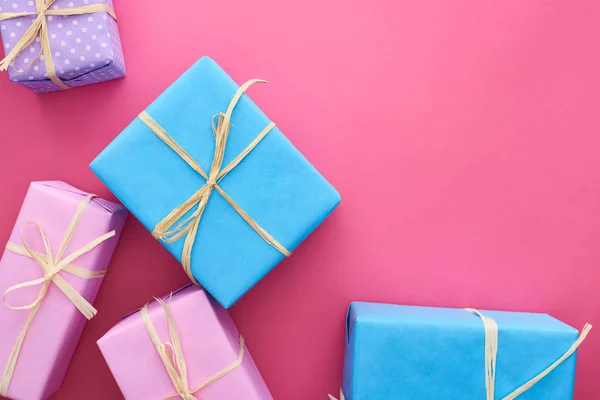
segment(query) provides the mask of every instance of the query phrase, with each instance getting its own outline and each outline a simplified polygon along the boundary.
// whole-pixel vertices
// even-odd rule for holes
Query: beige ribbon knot
[[[466,310],[480,317],[484,324],[485,340],[485,354],[484,358],[485,362],[485,372],[486,400],[494,400],[495,392],[496,357],[498,349],[498,326],[495,320],[482,314],[477,310],[469,308]],[[539,374],[502,399],[503,400],[512,400],[529,390],[538,382],[573,354],[585,339],[592,328],[592,324],[586,323],[581,332],[579,337],[567,351],[555,362]],[[345,400],[344,394],[340,388],[340,400]],[[333,396],[329,394],[329,400],[338,400]]]
[[[150,319],[148,311],[148,304],[144,305],[141,311],[141,315],[150,337],[173,384],[177,393],[162,399],[168,400],[179,396],[182,400],[198,400],[193,394],[199,391],[214,383],[240,366],[243,362],[245,351],[245,345],[243,337],[240,334],[240,348],[237,359],[232,363],[193,390],[189,389],[187,366],[174,318],[170,309],[170,306],[161,299],[155,298],[165,312],[169,329],[170,341],[163,343],[160,338],[156,329]]]
[[[113,10],[105,4],[98,4],[79,7],[64,8],[58,9],[50,9],[50,7],[57,0],[35,0],[36,12],[0,12],[0,21],[29,16],[36,16],[34,21],[21,38],[14,46],[12,50],[0,62],[0,71],[7,70],[9,65],[14,62],[18,55],[32,44],[38,36],[40,38],[41,46],[40,50],[24,70],[17,70],[13,64],[13,69],[20,73],[27,71],[43,54],[46,68],[48,75],[52,82],[62,89],[70,89],[57,75],[50,46],[47,17],[56,15],[67,16],[89,14],[99,12],[107,12],[116,22],[117,18]]]
[[[156,135],[185,161],[189,166],[206,180],[205,184],[185,202],[175,209],[156,225],[153,233],[154,237],[167,243],[172,243],[185,236],[185,240],[181,260],[185,272],[192,281],[197,283],[191,271],[191,254],[195,241],[197,232],[203,213],[212,193],[215,189],[249,225],[255,231],[269,244],[287,257],[291,255],[289,251],[246,213],[219,185],[220,181],[240,163],[266,136],[275,126],[274,122],[269,123],[247,147],[230,163],[223,168],[224,156],[228,137],[230,132],[232,114],[238,102],[246,90],[255,83],[267,83],[263,80],[252,79],[241,86],[231,100],[225,113],[219,113],[213,117],[212,128],[215,139],[215,149],[212,163],[208,175],[203,169],[145,110],[138,116],[151,130]],[[185,215],[194,210],[190,215]]]
[[[24,232],[21,236],[22,246],[11,243],[6,244],[6,249],[16,254],[33,259],[44,271],[44,277],[11,286],[4,293],[2,299],[6,306],[15,310],[31,310],[15,345],[12,350],[5,368],[0,380],[0,395],[7,397],[10,383],[23,342],[52,283],[56,285],[82,314],[89,320],[98,313],[96,309],[59,274],[60,271],[85,279],[95,279],[104,277],[107,270],[95,271],[87,270],[71,264],[76,259],[89,252],[108,239],[116,235],[114,230],[99,237],[64,258],[64,254],[79,223],[81,216],[94,195],[88,195],[80,203],[74,216],[67,229],[56,256],[53,256],[50,242],[42,228],[36,222],[27,222],[23,227],[23,232],[27,226],[34,225],[41,235],[45,250],[45,254],[34,251],[29,247],[24,237]],[[8,303],[7,298],[8,294],[14,291],[38,285],[42,285],[34,301],[27,305],[15,306]]]

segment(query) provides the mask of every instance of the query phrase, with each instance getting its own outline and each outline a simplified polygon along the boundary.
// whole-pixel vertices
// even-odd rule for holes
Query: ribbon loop
[[[145,110],[139,114],[140,120],[146,124],[150,130],[178,155],[196,172],[206,179],[205,184],[192,196],[157,223],[153,232],[154,237],[167,243],[172,243],[185,237],[181,260],[182,265],[190,280],[197,283],[191,271],[191,255],[199,225],[204,211],[212,193],[215,189],[250,226],[257,233],[270,245],[287,257],[292,254],[288,250],[255,221],[219,186],[219,182],[245,158],[266,136],[275,126],[274,122],[269,123],[257,137],[228,165],[223,168],[226,145],[232,124],[231,120],[234,109],[245,92],[250,86],[256,83],[267,83],[259,79],[252,79],[243,84],[234,95],[227,108],[226,112],[221,112],[213,115],[211,123],[215,142],[215,148],[212,162],[208,175],[204,170]]]
[[[25,282],[11,286],[4,292],[3,299],[4,304],[8,307],[15,310],[29,310],[37,306],[43,299],[51,282],[54,282],[57,286],[71,301],[87,319],[91,319],[97,312],[95,308],[66,281],[57,274],[68,266],[71,262],[82,255],[90,251],[106,240],[114,236],[116,232],[112,231],[95,239],[80,249],[61,260],[55,260],[52,251],[51,244],[42,227],[38,224],[34,222],[26,222],[22,228],[21,239],[23,246],[30,258],[34,259],[40,266],[44,272],[44,276],[41,278]],[[43,285],[34,301],[28,305],[20,306],[14,306],[6,302],[6,297],[9,293],[19,289],[40,285]],[[31,250],[25,238],[25,229],[31,225],[36,227],[42,239],[45,249],[45,261],[38,253]],[[61,245],[61,256],[72,236],[75,229],[76,224],[71,224]],[[87,196],[81,204],[87,205],[92,196]],[[78,222],[82,211],[76,213],[74,220]]]
[[[145,304],[141,311],[141,315],[151,340],[155,347],[161,359],[177,393],[162,400],[168,400],[179,396],[182,400],[198,400],[193,394],[214,383],[240,366],[243,361],[245,353],[245,343],[243,338],[240,334],[240,348],[237,359],[232,363],[207,380],[192,391],[189,387],[187,371],[187,366],[183,352],[180,339],[170,307],[165,301],[159,298],[155,298],[166,314],[170,337],[170,341],[166,342],[162,342],[155,327],[149,317],[149,304]]]
[[[45,291],[47,290],[47,283],[52,279],[46,279],[46,275],[42,278],[14,285],[8,288],[4,293],[2,299],[4,305],[11,309],[16,310],[29,310],[37,306],[42,300],[45,295]],[[44,284],[43,285],[35,299],[32,303],[20,306],[16,306],[9,303],[6,298],[7,298],[8,294],[19,289],[35,286],[40,284]]]
[[[36,279],[11,286],[4,292],[2,300],[6,306],[14,310],[29,310],[37,306],[42,300],[48,288],[46,287],[57,272],[53,267],[52,251],[50,243],[44,231],[40,225],[34,222],[26,222],[21,229],[21,241],[25,250],[29,253],[29,257],[34,259],[41,267],[44,273],[43,278]],[[35,299],[32,303],[21,306],[15,306],[7,302],[6,298],[8,294],[19,289],[40,285],[41,283],[43,285]],[[31,250],[25,239],[25,229],[31,225],[36,227],[42,239],[46,251],[45,258],[40,256],[40,254]]]

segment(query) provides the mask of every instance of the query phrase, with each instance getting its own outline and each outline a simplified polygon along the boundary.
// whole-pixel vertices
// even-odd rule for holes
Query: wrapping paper
[[[274,128],[246,158],[218,184],[261,226],[289,250],[293,251],[333,210],[341,200],[339,194],[278,129]],[[137,117],[93,162],[90,167],[98,176],[149,231],[153,231],[157,223],[204,185],[206,180],[188,166]],[[214,193],[209,200],[201,221],[192,253],[191,269],[195,278],[227,309],[285,257],[260,237],[218,193]],[[146,110],[206,171],[210,170],[215,144],[211,124],[214,115],[225,111],[238,86],[211,58],[203,57],[185,73],[153,103]],[[232,127],[226,147],[224,165],[229,164],[269,124],[269,118],[244,94],[233,113]],[[162,243],[180,262],[184,239],[171,243]],[[267,85],[249,90],[269,90]]]
[[[164,299],[169,303],[178,331],[186,361],[190,389],[196,388],[237,359],[240,347],[239,333],[227,311],[202,290],[195,286],[190,286]],[[137,311],[125,317],[98,341],[98,345],[125,398],[129,400],[159,400],[177,394],[144,324],[141,313]],[[224,377],[195,394],[196,398],[206,400],[273,400],[249,352],[246,350],[242,364]],[[156,302],[149,305],[149,316],[164,343],[169,340],[169,334],[166,313]]]
[[[481,400],[486,398],[484,364],[484,327],[480,318],[463,309],[452,309],[402,306],[367,303],[351,303],[348,313],[343,388],[346,400],[434,400]],[[578,337],[578,331],[546,314],[488,311],[480,312],[494,319],[499,327],[495,399],[501,399],[543,371],[564,354]],[[572,400],[577,356],[573,355],[521,396],[518,400]]]
[[[77,87],[124,77],[126,71],[117,22],[104,12],[71,16],[47,16],[52,55],[58,77],[70,87]],[[39,58],[29,69],[25,70],[41,49],[39,37],[31,46],[20,53],[8,71],[11,80],[37,93],[53,92],[60,89],[48,77],[44,60]],[[0,21],[0,30],[5,54],[9,53],[35,19],[35,15]],[[35,12],[34,0],[12,0],[0,2],[0,12]],[[106,4],[114,10],[112,0],[57,0],[50,8],[67,8],[85,6],[96,4]]]
[[[31,400],[46,399],[59,388],[80,336],[87,320],[56,286],[52,283],[25,338],[8,393],[12,400]],[[41,226],[49,239],[55,253],[80,202],[88,194],[62,182],[33,182],[29,188],[9,241],[20,246],[22,229],[26,222],[35,221]],[[106,269],[108,265],[127,215],[126,210],[120,205],[96,198],[86,208],[65,255],[69,254],[96,238],[112,230],[116,230],[116,235],[73,262],[76,266],[93,271]],[[44,276],[41,268],[34,260],[5,250],[0,263],[0,295],[13,285]],[[13,310],[0,303],[0,375],[4,370],[8,357],[29,315],[29,310]],[[60,274],[71,286],[92,303],[103,279],[84,279],[61,272]],[[11,304],[20,305],[31,303],[37,295],[40,287],[34,286],[12,292],[6,297]],[[44,253],[44,246],[38,232],[34,229],[23,229],[25,237],[32,250]]]

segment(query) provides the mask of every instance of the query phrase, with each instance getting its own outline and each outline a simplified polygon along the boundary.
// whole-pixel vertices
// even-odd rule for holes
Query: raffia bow
[[[96,309],[59,274],[60,271],[85,279],[95,279],[104,277],[107,270],[91,271],[70,264],[76,259],[92,250],[102,243],[115,235],[114,230],[97,238],[65,257],[64,254],[79,223],[81,217],[86,207],[95,195],[88,195],[81,201],[73,218],[64,236],[56,256],[53,256],[51,245],[42,228],[36,222],[29,222],[24,225],[23,229],[31,225],[37,227],[44,243],[45,254],[39,253],[30,249],[22,233],[21,238],[22,246],[11,243],[7,244],[6,249],[16,254],[33,259],[42,269],[44,273],[43,277],[9,287],[3,294],[3,301],[6,306],[15,310],[30,310],[27,320],[12,350],[0,381],[0,395],[7,397],[9,387],[16,365],[23,342],[52,283],[56,285],[82,314],[89,320],[97,313]],[[35,300],[31,304],[20,306],[14,306],[7,303],[6,298],[9,293],[21,289],[38,285],[42,285]]]
[[[175,388],[177,393],[162,400],[168,400],[179,396],[182,400],[198,400],[193,394],[199,391],[214,383],[237,368],[242,364],[245,353],[245,345],[243,337],[240,334],[240,348],[237,359],[232,363],[193,390],[189,388],[187,367],[175,321],[168,304],[161,299],[155,298],[166,313],[170,337],[170,341],[163,343],[160,338],[156,329],[150,319],[148,312],[148,303],[143,307],[141,311],[142,318],[152,341]]]
[[[496,358],[498,347],[498,325],[493,319],[484,315],[477,310],[469,308],[466,310],[480,317],[484,324],[485,336],[485,374],[486,400],[495,400],[495,389]],[[502,399],[503,400],[512,400],[529,390],[538,382],[566,360],[573,354],[585,339],[592,328],[592,324],[586,323],[581,332],[579,337],[567,351],[555,362],[539,374]],[[344,394],[340,388],[340,400],[345,400]],[[334,396],[329,395],[330,400],[338,400]]]
[[[113,10],[105,4],[99,4],[68,8],[50,9],[50,8],[56,0],[35,0],[36,12],[20,12],[16,13],[8,12],[0,12],[0,21],[27,16],[37,16],[32,24],[13,48],[0,63],[0,71],[7,70],[9,66],[21,52],[30,46],[39,35],[41,47],[37,55],[28,65],[25,71],[29,69],[40,57],[43,53],[46,68],[48,75],[52,82],[62,89],[70,89],[57,75],[50,46],[50,42],[48,29],[47,16],[57,16],[55,15],[67,16],[89,14],[99,12],[107,12],[116,22],[117,18]]]
[[[185,236],[181,261],[185,272],[192,281],[197,283],[191,271],[191,254],[195,241],[198,228],[204,211],[213,190],[217,191],[248,224],[255,231],[268,243],[288,258],[292,254],[255,221],[219,186],[219,182],[241,162],[266,136],[275,126],[274,122],[269,123],[247,147],[230,163],[223,168],[223,164],[226,145],[231,126],[232,113],[238,102],[246,90],[254,83],[267,83],[263,80],[254,79],[247,82],[240,87],[232,99],[225,113],[219,113],[213,117],[212,127],[215,139],[215,147],[213,160],[208,175],[202,168],[145,110],[138,116],[151,130],[155,134],[184,160],[190,167],[204,178],[206,182],[199,190],[157,224],[153,233],[154,237],[167,243],[172,243]],[[188,217],[184,217],[190,210],[194,210]]]

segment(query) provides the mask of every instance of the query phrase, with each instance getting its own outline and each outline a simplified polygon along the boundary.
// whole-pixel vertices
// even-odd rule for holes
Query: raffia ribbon
[[[184,400],[198,400],[193,394],[199,391],[214,383],[237,368],[242,364],[245,353],[245,345],[243,337],[240,334],[240,348],[237,359],[232,363],[207,380],[195,389],[190,390],[188,380],[187,367],[175,321],[168,304],[161,299],[157,298],[156,299],[166,313],[170,337],[170,341],[163,343],[149,317],[147,304],[141,309],[141,315],[150,337],[161,359],[177,393],[162,399],[167,400],[178,397]]]
[[[485,368],[486,390],[486,400],[494,400],[496,365],[496,357],[498,349],[498,325],[493,319],[484,315],[480,312],[474,309],[468,309],[466,310],[480,317],[484,324],[485,334]],[[592,324],[586,323],[578,338],[572,345],[560,358],[539,374],[508,395],[503,398],[503,400],[512,400],[528,390],[573,354],[585,339],[592,328]]]
[[[466,310],[480,317],[484,324],[485,336],[485,372],[486,400],[494,400],[495,391],[496,357],[498,349],[498,325],[493,319],[484,315],[480,312],[474,309],[466,309]],[[592,324],[586,323],[579,337],[567,351],[557,360],[551,365],[539,374],[502,399],[503,400],[512,400],[529,390],[538,382],[552,371],[573,354],[585,339],[592,328]],[[340,400],[345,400],[345,396],[340,388]],[[334,396],[329,395],[330,400],[338,400]]]
[[[56,0],[35,0],[36,12],[20,12],[16,13],[8,12],[0,12],[0,21],[27,16],[37,16],[32,24],[13,48],[0,63],[0,71],[7,70],[9,65],[13,62],[20,53],[33,43],[38,36],[40,37],[41,47],[36,57],[30,62],[25,71],[29,69],[40,57],[43,54],[48,77],[58,86],[62,89],[70,89],[57,75],[50,46],[50,42],[48,29],[47,16],[57,16],[55,15],[67,16],[89,14],[99,12],[107,12],[116,22],[117,18],[113,10],[105,4],[99,4],[77,7],[54,9],[49,9]]]
[[[253,79],[248,81],[240,87],[232,99],[225,113],[219,113],[213,117],[212,127],[215,138],[215,147],[213,160],[208,175],[202,168],[145,110],[138,116],[156,135],[185,161],[190,167],[204,178],[206,182],[199,190],[156,225],[153,233],[154,237],[167,243],[172,243],[185,236],[185,240],[181,260],[185,272],[192,281],[197,283],[191,271],[191,255],[200,221],[214,188],[249,225],[255,231],[268,243],[288,258],[292,254],[255,221],[219,186],[219,182],[241,162],[266,136],[275,126],[274,122],[269,123],[247,147],[230,163],[226,167],[222,168],[227,140],[230,131],[232,114],[235,107],[246,90],[254,83],[267,83],[263,80]],[[193,209],[195,210],[187,217],[184,216]]]
[[[21,236],[22,246],[11,243],[7,244],[6,249],[16,254],[33,259],[42,269],[44,273],[44,277],[9,287],[3,294],[3,301],[6,306],[15,310],[30,310],[27,320],[10,354],[0,381],[0,395],[7,397],[9,387],[24,340],[52,283],[56,285],[89,321],[98,311],[58,273],[62,271],[83,279],[95,279],[104,277],[107,270],[91,271],[70,264],[76,259],[89,252],[116,234],[114,230],[103,235],[93,240],[78,250],[63,258],[65,252],[77,227],[85,209],[95,195],[87,195],[79,204],[75,214],[69,225],[55,257],[53,255],[50,242],[41,227],[36,222],[28,222],[24,225],[23,229],[30,225],[37,227],[44,243],[45,254],[31,250],[27,244],[23,233]],[[13,291],[37,285],[42,285],[36,298],[32,303],[22,306],[14,306],[7,303],[6,296]]]

